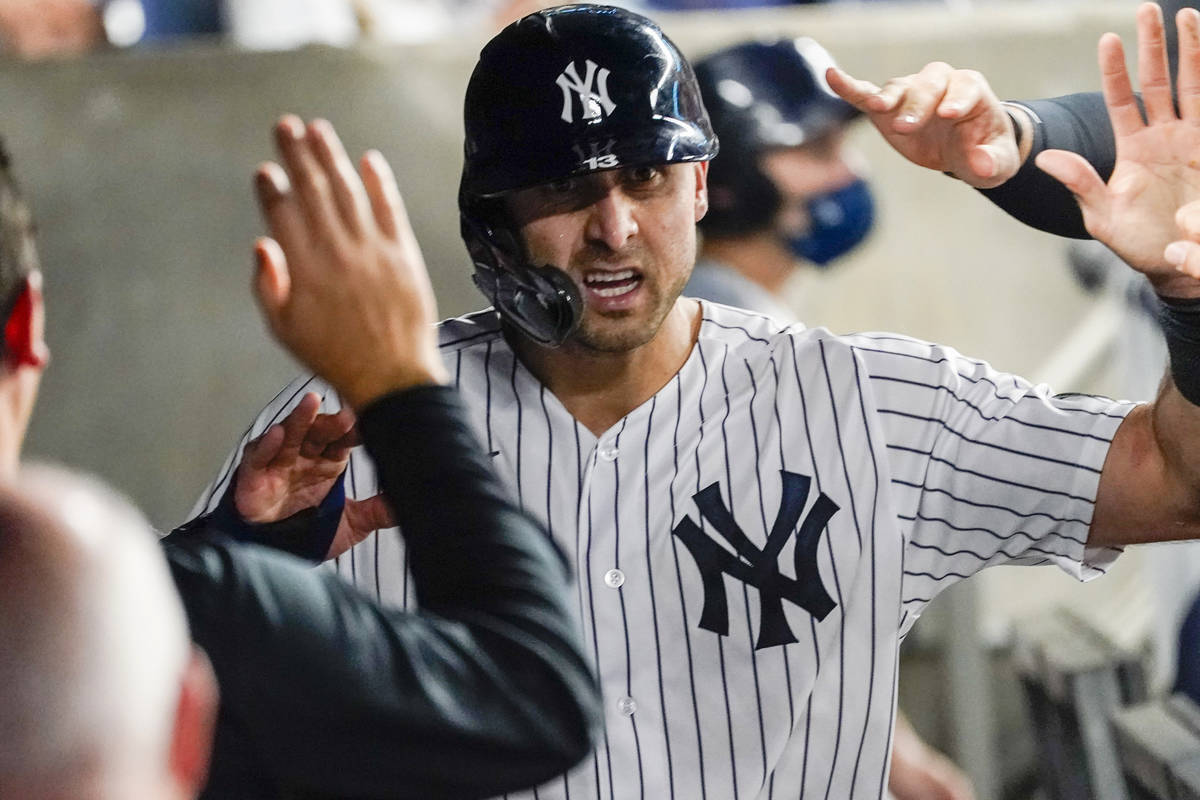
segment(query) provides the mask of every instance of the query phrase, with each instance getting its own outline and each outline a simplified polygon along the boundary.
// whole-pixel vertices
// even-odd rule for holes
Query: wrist
[[[1176,301],[1186,301],[1196,298],[1200,298],[1200,282],[1191,276],[1182,274],[1172,268],[1169,273],[1156,273],[1148,274],[1147,277],[1156,295],[1161,299],[1167,302]]]
[[[444,385],[449,382],[449,375],[439,358],[435,363],[406,365],[387,370],[374,370],[340,386],[334,385],[340,397],[348,403],[357,412],[384,396],[416,387]]]
[[[1194,405],[1200,405],[1200,298],[1159,297],[1159,322],[1164,334],[1169,356],[1171,376],[1176,388],[1183,397]]]
[[[1032,152],[1035,135],[1034,127],[1036,119],[1032,111],[1021,104],[1009,101],[1005,101],[1001,103],[1008,116],[1013,127],[1013,132],[1018,152],[1018,168],[1025,164]]]

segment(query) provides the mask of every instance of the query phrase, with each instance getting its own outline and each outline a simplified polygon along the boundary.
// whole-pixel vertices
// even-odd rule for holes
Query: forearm
[[[250,545],[192,543],[168,549],[169,559],[196,641],[210,656],[221,686],[222,702],[209,796],[219,797],[249,781],[266,781],[300,795],[393,798],[441,796],[485,797],[547,780],[587,753],[596,712],[595,690],[572,635],[563,605],[533,594],[520,604],[480,592],[475,613],[449,618],[383,609],[326,571],[315,571],[288,556]],[[486,607],[495,599],[504,610],[493,613]]]
[[[452,389],[426,388],[390,396],[368,406],[360,418],[363,435],[411,548],[410,566],[423,604],[420,615],[383,609],[334,577],[259,548],[184,540],[169,551],[197,642],[210,653],[222,685],[226,718],[217,747],[228,752],[230,737],[246,736],[276,780],[307,793],[370,797],[485,796],[543,781],[585,755],[599,711],[595,685],[581,653],[568,598],[568,571],[546,534],[508,500],[469,430]]]
[[[190,520],[169,533],[161,542],[166,546],[173,546],[189,540],[218,541],[229,540],[272,548],[316,564],[324,561],[336,532],[345,501],[343,479],[339,478],[319,505],[304,509],[284,519],[269,523],[251,523],[242,518],[234,505],[234,496],[237,480],[236,475],[230,482],[218,505],[212,512]]]
[[[1033,160],[1043,150],[1060,149],[1078,153],[1088,160],[1105,181],[1110,176],[1115,162],[1115,144],[1110,120],[1101,93],[1084,93],[1043,100],[1024,101],[1007,106],[1029,137],[1029,149],[1022,148],[1024,158],[1018,172],[1004,184],[992,189],[981,190],[986,197],[1021,222],[1049,233],[1074,238],[1090,238],[1084,226],[1078,205],[1069,190],[1037,167]]]
[[[1185,331],[1178,330],[1179,322],[1163,317],[1171,364],[1153,404],[1132,411],[1114,437],[1101,477],[1089,545],[1125,545],[1135,543],[1200,538],[1200,363],[1200,335],[1190,344],[1186,339],[1187,316],[1183,317]]]
[[[1164,503],[1171,508],[1171,517],[1175,522],[1169,538],[1193,538],[1200,533],[1200,298],[1184,298],[1195,286],[1173,286],[1169,296],[1160,297],[1159,319],[1167,344],[1169,368],[1153,408],[1152,420],[1155,440],[1161,452],[1168,491],[1164,492]]]

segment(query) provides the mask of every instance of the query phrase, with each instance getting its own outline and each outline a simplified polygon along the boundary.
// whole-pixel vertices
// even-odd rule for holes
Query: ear
[[[185,797],[197,797],[207,780],[219,701],[219,693],[216,679],[210,663],[203,651],[193,645],[191,655],[183,676],[170,747],[168,768],[172,778],[181,789]]]
[[[4,324],[4,354],[7,367],[12,371],[24,366],[41,370],[49,361],[49,351],[44,339],[45,312],[40,271],[33,271],[24,280],[15,304]]]
[[[709,206],[707,184],[707,174],[709,166],[709,162],[705,161],[694,164],[696,179],[696,189],[694,201],[695,207],[694,219],[697,223],[704,217],[708,210]]]

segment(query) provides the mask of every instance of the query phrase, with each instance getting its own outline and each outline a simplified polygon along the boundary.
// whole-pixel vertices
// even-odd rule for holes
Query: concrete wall
[[[297,369],[267,338],[248,295],[250,241],[261,229],[249,190],[252,167],[269,155],[268,125],[284,110],[333,119],[353,152],[375,145],[394,163],[445,314],[463,313],[480,303],[468,280],[454,204],[461,145],[460,101],[482,34],[418,47],[246,54],[208,46],[170,52],[119,53],[60,63],[0,65],[1,125],[38,218],[50,310],[50,342],[54,353],[27,453],[93,469],[132,495],[161,527],[178,523],[253,414]],[[831,274],[798,278],[791,297],[809,320],[838,330],[890,328],[949,342],[1008,370],[1030,371],[1086,307],[1061,265],[1061,243],[1017,226],[961,184],[911,167],[896,157],[863,125],[858,133],[880,189],[880,230],[852,260]],[[981,69],[1004,97],[1037,97],[1097,86],[1094,41],[1107,28],[1129,33],[1134,2],[997,3],[965,15],[937,7],[848,6],[664,17],[664,28],[693,55],[747,36],[809,33],[824,42],[848,70],[877,80],[910,71],[935,58]]]

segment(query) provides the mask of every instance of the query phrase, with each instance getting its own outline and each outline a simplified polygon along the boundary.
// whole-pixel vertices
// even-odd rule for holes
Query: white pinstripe
[[[607,733],[594,758],[559,780],[521,796],[544,800],[602,798],[878,798],[884,789],[894,700],[897,644],[930,598],[952,581],[1000,561],[1052,561],[1084,578],[1099,573],[1114,554],[1086,551],[1083,543],[1108,442],[1130,406],[1093,398],[1052,399],[1046,391],[937,346],[888,334],[835,337],[822,330],[781,327],[765,317],[706,302],[699,341],[685,367],[658,394],[598,438],[574,421],[554,397],[513,357],[490,311],[442,324],[443,352],[498,468],[528,511],[543,520],[577,567],[581,625],[606,693]],[[822,491],[839,506],[820,539],[817,562],[822,581],[837,607],[821,621],[785,599],[782,606],[796,643],[754,650],[761,621],[759,591],[727,575],[728,636],[697,627],[704,599],[697,563],[671,530],[688,516],[712,539],[726,543],[698,512],[692,495],[715,482],[734,519],[757,548],[762,548],[782,499],[781,469],[812,478],[806,510]],[[406,601],[403,553],[396,531],[385,531],[363,543],[337,565],[338,572],[392,603]],[[363,452],[355,451],[346,490],[356,497],[375,492],[374,473]],[[279,395],[247,433],[247,441],[294,404],[301,380]],[[777,559],[782,573],[792,576],[793,536]],[[202,496],[197,511],[215,503],[226,476]],[[621,570],[623,583],[613,589],[610,570]],[[322,385],[327,409],[338,399]]]

